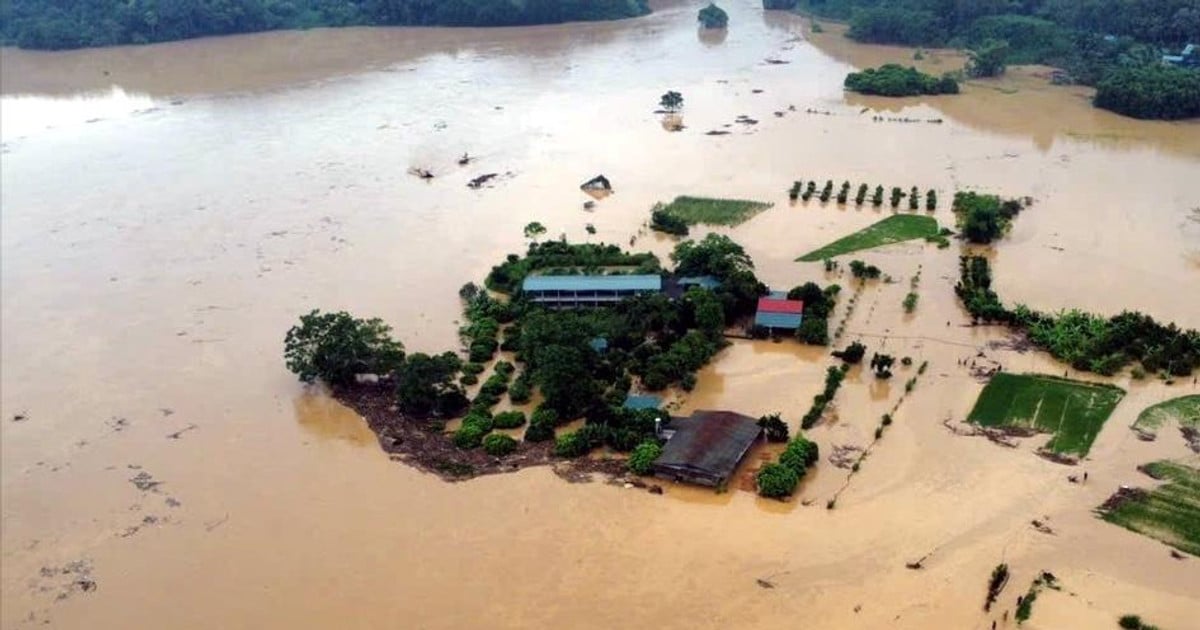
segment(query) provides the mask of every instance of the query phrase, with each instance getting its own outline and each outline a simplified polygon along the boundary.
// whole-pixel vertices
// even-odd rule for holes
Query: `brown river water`
[[[1137,122],[1089,107],[1086,89],[1049,87],[1038,68],[1017,68],[1002,80],[971,82],[960,97],[886,100],[843,94],[840,81],[852,67],[911,58],[912,50],[853,45],[833,25],[816,35],[798,17],[762,13],[758,1],[733,0],[728,34],[697,33],[692,5],[668,2],[647,18],[612,23],[508,29],[353,29],[274,33],[91,51],[0,53],[0,290],[0,573],[0,625],[75,628],[522,628],[534,627],[827,628],[989,628],[1042,569],[1056,573],[1065,588],[1042,595],[1027,628],[1112,627],[1115,615],[1134,611],[1165,628],[1189,628],[1200,609],[1200,562],[1171,560],[1162,544],[1097,520],[1091,512],[1120,484],[1146,484],[1136,464],[1190,455],[1175,431],[1147,444],[1125,429],[1145,405],[1198,388],[1112,379],[1130,390],[1083,463],[1089,484],[1067,484],[1069,469],[1034,456],[1039,437],[1014,450],[948,432],[942,421],[963,419],[981,386],[957,362],[982,350],[1009,370],[1064,370],[1043,354],[984,348],[1003,333],[968,325],[952,294],[959,251],[913,242],[862,254],[898,281],[864,289],[844,336],[931,365],[832,512],[823,508],[847,474],[823,460],[789,504],[762,500],[743,489],[764,452],[754,452],[727,493],[668,486],[664,497],[602,483],[569,484],[544,468],[450,484],[387,460],[359,417],[296,382],[280,360],[283,331],[311,307],[386,318],[411,351],[456,347],[457,288],[523,245],[522,225],[540,219],[555,237],[636,244],[665,255],[672,242],[643,230],[649,205],[682,193],[760,199],[777,205],[728,233],[747,246],[764,279],[780,288],[826,277],[820,266],[791,260],[890,211],[788,203],[785,190],[796,177],[938,189],[943,224],[952,192],[965,187],[1036,199],[993,254],[1001,296],[1043,308],[1138,309],[1192,328],[1200,322],[1200,123]],[[721,407],[756,415],[777,410],[796,423],[821,385],[827,355],[789,343],[737,342],[704,371],[683,409]],[[854,371],[837,396],[836,419],[809,432],[827,455],[834,445],[867,445],[878,419],[902,393],[910,368],[886,386]],[[683,132],[666,133],[652,110],[667,88],[684,93]],[[1001,560],[1013,569],[1013,580],[991,615],[981,611],[988,573]],[[578,184],[600,172],[612,179],[617,192],[586,213]],[[955,52],[930,51],[920,65],[936,71],[962,64]],[[912,316],[899,306],[918,267],[920,304]],[[872,122],[872,116],[944,119],[944,124]],[[491,188],[469,190],[468,178],[499,172]],[[431,168],[432,182],[410,176],[409,167]],[[1030,519],[1046,520],[1056,534],[1033,530]],[[932,551],[921,572],[903,565]],[[464,168],[454,162],[464,151],[480,158]],[[732,124],[743,113],[759,124]]]

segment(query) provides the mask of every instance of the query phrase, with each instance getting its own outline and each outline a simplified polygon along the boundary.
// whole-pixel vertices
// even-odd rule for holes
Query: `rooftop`
[[[760,434],[761,430],[754,419],[731,411],[695,411],[690,418],[673,419],[671,427],[675,432],[664,447],[662,454],[654,463],[655,471],[662,475],[712,485],[718,485],[728,479],[744,455]]]
[[[662,401],[660,397],[652,395],[639,395],[629,394],[622,406],[627,409],[637,410],[646,409],[657,409],[661,407]]]
[[[803,302],[798,300],[780,299],[772,297],[763,297],[759,299],[757,309],[759,313],[779,313],[800,314],[803,310]]]
[[[658,275],[543,275],[541,276],[528,276],[523,280],[522,291],[662,291],[662,278]]]
[[[756,326],[761,326],[766,328],[785,329],[793,330],[800,327],[802,320],[802,315],[798,313],[780,313],[764,312],[760,311],[755,316],[754,322]]]
[[[721,283],[715,276],[708,275],[702,276],[689,276],[679,277],[676,282],[682,286],[698,286],[707,289],[713,289],[719,287]]]

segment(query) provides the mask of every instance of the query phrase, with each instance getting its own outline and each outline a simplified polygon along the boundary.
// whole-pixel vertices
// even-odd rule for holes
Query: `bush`
[[[782,420],[780,413],[776,413],[763,416],[758,420],[758,426],[763,427],[768,442],[784,442],[788,440],[789,434],[789,429],[787,423]]]
[[[534,443],[547,441],[555,438],[554,425],[542,422],[535,421],[530,423],[525,432],[524,439],[527,442]]]
[[[513,404],[525,404],[532,398],[532,390],[529,380],[523,372],[522,376],[517,378],[513,383],[508,392],[510,400]]]
[[[817,444],[798,435],[795,439],[791,440],[779,458],[779,463],[789,467],[796,471],[802,477],[807,468],[815,464],[819,458],[819,449]]]
[[[476,362],[468,362],[462,366],[462,371],[464,374],[477,375],[481,374],[485,370],[485,366],[483,364]]]
[[[628,469],[635,474],[640,475],[646,475],[651,472],[653,462],[662,454],[662,447],[655,441],[645,441],[638,445],[632,452],[627,463]]]
[[[484,362],[490,360],[494,355],[498,348],[498,342],[493,338],[477,339],[471,342],[468,348],[469,360],[472,362]]]
[[[1118,620],[1118,625],[1122,628],[1128,630],[1140,630],[1143,625],[1140,616],[1136,615],[1124,615]]]
[[[481,426],[474,424],[464,424],[464,425],[454,433],[452,440],[454,445],[460,449],[467,450],[479,447],[484,437],[489,432]]]
[[[869,68],[859,72],[853,72],[847,75],[844,81],[844,88],[864,94],[894,97],[925,95],[956,94],[960,91],[957,81],[950,76],[936,77],[919,71],[912,67],[906,67],[896,64],[886,64],[878,68]]]
[[[825,318],[815,317],[807,317],[802,319],[801,325],[796,332],[797,339],[806,344],[813,345],[828,345],[829,341],[828,328],[828,323]]]
[[[483,438],[482,443],[485,452],[495,457],[501,457],[515,451],[517,447],[517,441],[508,435],[502,434],[490,434]]]
[[[936,193],[933,189],[929,189],[926,195],[926,211],[935,211],[937,204],[937,198]]]
[[[882,423],[881,421],[882,426],[887,426],[892,425],[893,419],[890,413],[885,413],[882,417]]]
[[[858,341],[852,343],[843,350],[833,352],[832,356],[840,359],[847,364],[856,364],[860,363],[865,354],[866,346]]]
[[[762,496],[772,498],[784,498],[790,496],[795,490],[801,477],[793,468],[777,463],[768,463],[761,468],[756,477],[757,492]]]
[[[499,413],[493,417],[493,423],[495,428],[506,429],[518,428],[526,423],[526,417],[524,413],[520,411],[513,410]]]
[[[685,236],[689,234],[689,227],[685,221],[656,206],[656,208],[652,211],[650,227],[655,230],[669,234],[680,236]]]
[[[713,3],[701,9],[698,14],[698,21],[707,29],[715,29],[726,28],[728,23],[728,16],[725,11]]]
[[[554,455],[560,457],[569,458],[573,458],[581,456],[585,454],[590,450],[585,435],[581,434],[581,431],[570,432],[556,438],[554,449]]]
[[[477,375],[464,373],[460,376],[459,383],[465,386],[470,386],[474,385],[478,383],[478,379]]]

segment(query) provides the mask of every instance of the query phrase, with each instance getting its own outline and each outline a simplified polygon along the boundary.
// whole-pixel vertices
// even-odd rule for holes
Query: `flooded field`
[[[612,23],[511,29],[355,29],[276,33],[93,51],[0,54],[0,318],[0,625],[74,628],[591,627],[778,628],[988,628],[1042,570],[1053,571],[1065,587],[1040,598],[1029,628],[1100,627],[1128,611],[1166,628],[1187,628],[1200,605],[1200,564],[1172,559],[1163,545],[1096,519],[1091,511],[1122,484],[1146,485],[1135,465],[1160,459],[1198,460],[1175,431],[1143,443],[1127,428],[1147,405],[1198,391],[1194,383],[1111,381],[1129,390],[1082,463],[1091,481],[1070,485],[1071,469],[1033,455],[1044,435],[1011,449],[946,429],[966,416],[982,386],[958,361],[984,353],[1010,371],[1064,372],[1049,356],[994,347],[1003,331],[972,327],[953,297],[959,251],[912,241],[859,255],[898,281],[865,288],[843,337],[930,365],[853,481],[823,458],[837,445],[864,447],[911,375],[902,368],[889,386],[853,370],[837,395],[835,420],[809,431],[824,455],[791,503],[768,502],[743,489],[763,453],[753,453],[726,494],[669,485],[664,497],[601,483],[568,484],[545,468],[451,484],[389,461],[359,417],[294,381],[281,362],[283,334],[299,314],[317,307],[385,318],[411,351],[457,347],[458,287],[525,246],[521,227],[535,219],[570,239],[628,243],[666,255],[674,243],[643,228],[651,205],[683,194],[764,200],[776,205],[727,233],[746,246],[764,280],[780,288],[826,278],[820,263],[794,263],[795,257],[878,220],[890,211],[787,202],[786,189],[797,178],[937,189],[938,221],[952,226],[948,200],[961,187],[1035,199],[993,254],[998,292],[1008,301],[1109,313],[1134,308],[1186,327],[1200,326],[1200,123],[1137,122],[1090,108],[1086,90],[1048,86],[1038,69],[1017,69],[1002,80],[969,82],[962,96],[886,100],[842,94],[842,78],[852,67],[911,58],[912,50],[859,46],[750,0],[732,0],[728,34],[699,33],[692,6],[666,2],[647,18]],[[752,415],[779,411],[795,425],[822,386],[827,354],[793,344],[737,341],[705,369],[681,408],[730,408]],[[683,132],[665,132],[653,110],[668,88],[684,94]],[[988,573],[1007,561],[1014,578],[991,615],[981,612]],[[602,172],[617,190],[588,213],[578,184]],[[920,306],[907,316],[900,305],[920,264]],[[962,58],[936,51],[923,62],[950,69]],[[467,180],[494,171],[490,187],[468,189]],[[873,122],[873,117],[945,120],[941,123]],[[429,182],[407,174],[415,166],[434,172]],[[921,571],[904,566],[929,553]],[[480,159],[460,168],[463,151]]]

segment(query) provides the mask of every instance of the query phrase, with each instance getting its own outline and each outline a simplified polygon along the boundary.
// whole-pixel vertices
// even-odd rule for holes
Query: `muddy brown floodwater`
[[[1190,453],[1180,439],[1139,442],[1127,427],[1143,406],[1196,388],[1113,379],[1130,390],[1084,463],[1088,485],[1067,484],[1068,469],[1034,456],[1037,437],[1012,450],[949,432],[941,423],[964,417],[981,385],[957,364],[1003,334],[968,326],[952,295],[958,252],[912,242],[863,254],[899,282],[867,287],[846,323],[846,336],[931,365],[832,512],[823,507],[847,475],[824,459],[790,504],[765,501],[742,489],[764,453],[754,453],[727,494],[668,485],[665,497],[605,484],[567,484],[543,467],[451,485],[387,459],[360,418],[295,382],[280,361],[282,334],[301,312],[317,307],[384,317],[413,351],[455,347],[457,288],[524,244],[520,226],[539,219],[556,235],[670,251],[671,242],[642,230],[651,203],[685,193],[768,200],[777,205],[729,233],[747,246],[765,280],[783,288],[825,275],[819,265],[793,263],[794,257],[878,218],[879,211],[786,202],[785,190],[796,177],[936,188],[944,203],[963,186],[1036,199],[994,253],[999,293],[1042,308],[1080,307],[1106,314],[1133,307],[1192,328],[1200,325],[1200,124],[1137,122],[1089,108],[1084,90],[1051,87],[1026,68],[998,81],[970,82],[963,96],[886,101],[843,95],[841,81],[852,65],[910,58],[910,50],[857,46],[748,0],[733,0],[725,37],[696,32],[694,7],[671,2],[649,17],[617,23],[488,30],[349,29],[251,35],[142,47],[54,53],[2,51],[0,443],[1,625],[76,628],[580,627],[823,628],[988,628],[1040,570],[1052,570],[1066,586],[1039,599],[1028,628],[1105,627],[1119,613],[1136,612],[1168,629],[1190,627],[1200,607],[1200,560],[1177,561],[1157,542],[1101,522],[1090,513],[1120,484],[1145,485],[1136,464]],[[820,387],[827,356],[789,344],[737,342],[708,367],[682,407],[722,407],[799,419]],[[837,446],[863,446],[904,387],[852,373],[836,399],[836,417],[809,432],[827,455]],[[683,132],[665,133],[652,109],[667,88],[684,93]],[[981,611],[987,575],[1000,560],[1012,567],[1012,584],[990,616]],[[1043,354],[986,350],[1009,370],[1062,370]],[[586,213],[579,182],[606,173],[617,191]],[[905,317],[900,304],[918,264],[922,269],[918,312]],[[943,124],[872,122],[872,116],[945,119]],[[501,175],[477,191],[465,182],[492,171]],[[947,67],[962,61],[943,51],[926,58]],[[406,174],[414,166],[432,170],[430,182]],[[933,550],[920,572],[903,565]],[[1051,525],[1053,536],[1028,526],[1032,518]],[[464,168],[455,163],[464,151],[480,158]]]

